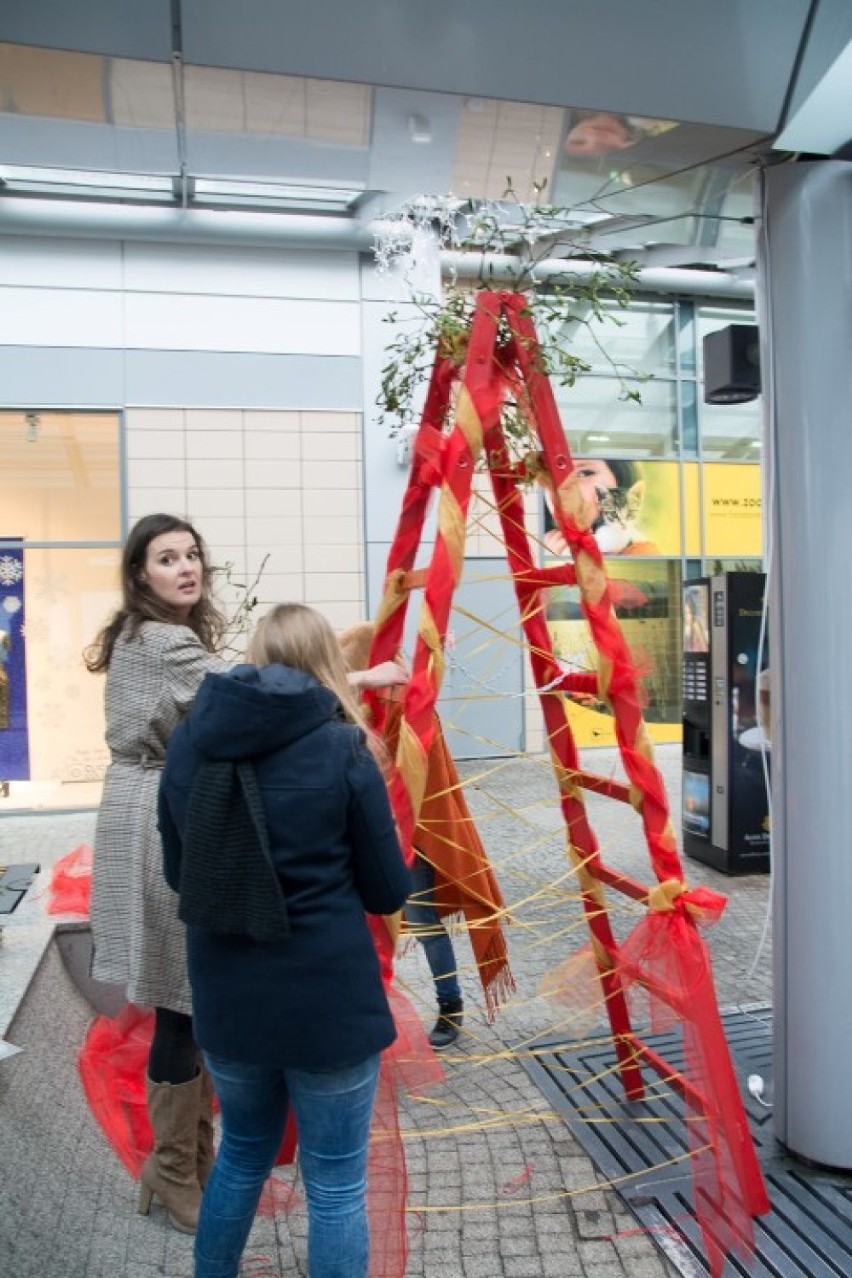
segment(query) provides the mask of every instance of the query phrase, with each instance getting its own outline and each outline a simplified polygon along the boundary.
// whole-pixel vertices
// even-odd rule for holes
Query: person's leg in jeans
[[[434,872],[431,864],[416,854],[412,868],[412,893],[404,907],[404,916],[413,933],[423,947],[434,982],[439,1003],[454,1002],[462,997],[457,975],[457,964],[452,942],[434,906]]]
[[[457,965],[453,945],[434,904],[435,877],[432,864],[416,854],[412,868],[413,891],[404,907],[404,915],[413,933],[422,944],[434,983],[438,1002],[438,1018],[428,1037],[432,1046],[439,1050],[448,1047],[457,1040],[463,1019],[463,1001],[457,974]]]
[[[370,1127],[378,1080],[380,1058],[376,1055],[353,1067],[329,1072],[286,1070],[287,1083],[294,1109],[299,1141],[299,1161],[308,1207],[308,1271],[311,1278],[367,1278],[369,1270],[369,1238],[366,1207],[367,1163]]]
[[[203,1194],[195,1245],[195,1278],[235,1278],[264,1184],[272,1169],[282,1139],[288,1108],[288,1091],[284,1071],[276,1068],[229,1061],[207,1055],[206,1059],[219,1100],[222,1124],[222,1139],[212,1173]]]

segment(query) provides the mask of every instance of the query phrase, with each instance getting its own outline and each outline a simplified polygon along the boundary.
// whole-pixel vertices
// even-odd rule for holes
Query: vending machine
[[[769,800],[767,783],[771,751],[768,654],[762,621],[765,577],[762,573],[736,572],[686,582],[683,591],[683,844],[686,855],[732,875],[769,870]]]

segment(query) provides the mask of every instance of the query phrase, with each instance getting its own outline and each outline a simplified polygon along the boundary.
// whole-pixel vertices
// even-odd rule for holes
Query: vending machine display
[[[768,657],[762,620],[765,579],[764,574],[739,572],[691,581],[683,587],[683,838],[685,854],[730,874],[768,871],[769,865],[769,808],[766,782],[771,752]]]

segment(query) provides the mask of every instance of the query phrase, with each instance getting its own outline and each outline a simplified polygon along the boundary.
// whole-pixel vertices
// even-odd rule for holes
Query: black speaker
[[[711,404],[741,403],[756,399],[761,389],[758,327],[751,324],[734,324],[708,334],[703,338],[704,378],[704,401]]]

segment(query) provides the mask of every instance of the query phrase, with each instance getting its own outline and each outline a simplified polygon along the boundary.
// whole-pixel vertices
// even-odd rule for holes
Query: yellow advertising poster
[[[700,558],[702,554],[702,519],[701,492],[698,462],[688,462],[683,467],[685,530],[684,554],[691,558]]]
[[[602,551],[607,556],[627,555],[681,556],[681,508],[678,464],[673,462],[643,462],[621,459],[591,458],[574,460],[585,497],[592,510],[594,534]],[[556,529],[550,508],[545,506],[545,545],[554,553],[564,553],[565,543]]]
[[[644,713],[650,736],[656,741],[679,741],[681,737],[680,664],[681,623],[680,618],[680,563],[613,560],[607,566],[616,602],[616,612],[640,678],[641,693],[644,699]],[[567,670],[589,673],[597,669],[597,656],[576,588],[558,587],[548,592],[547,621],[555,653]],[[567,715],[578,746],[615,745],[615,722],[608,705],[590,696],[567,701]]]
[[[759,465],[704,463],[702,475],[704,519],[704,556],[728,558],[758,558],[762,553],[762,506],[761,469]]]

